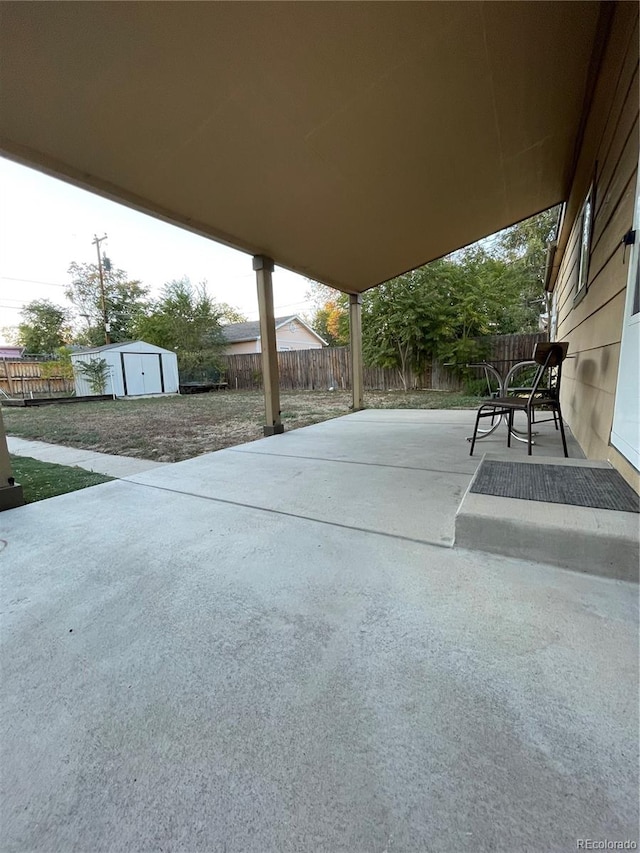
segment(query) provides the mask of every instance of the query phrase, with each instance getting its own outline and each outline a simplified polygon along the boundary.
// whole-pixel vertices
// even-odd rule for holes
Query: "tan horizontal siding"
[[[565,286],[557,296],[558,311],[560,315],[565,312],[571,309],[576,293],[579,266],[578,264],[577,240],[571,256],[572,260],[570,267],[567,269],[565,279]]]
[[[633,486],[638,488],[638,476],[632,474],[632,467],[609,444],[614,408],[629,267],[623,260],[622,238],[632,225],[638,162],[639,97],[638,92],[638,5],[617,3],[610,38],[605,51],[567,205],[566,223],[559,241],[563,253],[556,280],[555,299],[558,315],[557,338],[569,341],[569,356],[564,365],[562,396],[563,413],[588,458],[609,459]],[[576,299],[581,233],[580,213],[584,199],[595,174],[595,204],[587,289]]]
[[[637,167],[638,135],[638,111],[636,113],[632,127],[628,130],[622,144],[621,149],[613,152],[616,156],[599,165],[598,183],[594,227],[594,244],[597,240],[609,220],[612,210],[618,203],[625,187]]]
[[[630,89],[635,75],[637,84],[638,62],[638,8],[636,3],[629,3],[627,8],[619,9],[615,19],[610,44],[613,51],[620,50],[621,61],[612,91],[603,92],[603,106],[608,112],[595,157],[596,161],[603,162],[607,159],[609,149],[618,124],[618,119],[626,104],[634,102]],[[635,19],[629,27],[626,19],[635,12]],[[616,65],[613,57],[612,68]]]
[[[619,343],[621,339],[621,328],[624,311],[625,299],[625,291],[621,291],[611,300],[604,305],[600,306],[584,321],[578,325],[573,325],[572,313],[558,325],[558,338],[570,342],[570,354],[584,350]]]
[[[561,313],[566,303],[568,298],[573,299],[577,281],[579,252],[578,251],[578,242],[577,223],[574,222],[560,269],[555,290],[555,296],[558,312]]]
[[[635,180],[635,175],[638,169],[638,115],[637,115],[618,158],[615,163],[615,169],[604,190],[605,176],[601,174],[598,184],[598,193],[602,204],[597,208],[593,226],[592,250],[596,249],[613,216],[623,200],[625,193],[629,191],[629,184]],[[633,185],[630,192],[633,196]]]
[[[564,363],[563,372],[563,382],[578,381],[584,386],[590,389],[610,392],[611,387],[615,386],[617,377],[620,349],[620,343],[615,343],[608,346],[581,350],[572,354],[570,349],[569,356]]]
[[[588,389],[587,393],[579,381],[569,379],[564,386],[562,397],[563,414],[570,424],[574,435],[588,458],[601,459],[607,458],[609,447],[609,441],[615,397],[613,393],[600,389]]]
[[[626,291],[626,281],[621,278],[619,268],[622,264],[622,251],[613,254],[594,281],[590,285],[586,294],[573,308],[571,312],[567,312],[565,329],[569,332],[586,322],[616,297]]]
[[[618,254],[620,271],[624,273],[621,278],[625,284],[628,267],[622,263],[623,247],[621,242],[624,235],[632,226],[635,199],[636,169],[628,182],[618,203],[597,244],[592,250],[589,267],[589,285],[600,274],[607,263],[612,259],[614,255]]]
[[[629,102],[629,85],[638,64],[637,32],[638,28],[638,8],[636,3],[622,3],[616,5],[610,36],[604,54],[585,125],[584,132],[569,195],[566,201],[565,220],[566,225],[559,236],[556,262],[560,268],[569,249],[567,228],[571,231],[593,178],[596,162],[603,162],[606,158],[621,112]]]

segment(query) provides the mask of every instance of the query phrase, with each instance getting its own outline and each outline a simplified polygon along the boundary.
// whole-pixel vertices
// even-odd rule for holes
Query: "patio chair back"
[[[540,342],[535,345],[533,356],[533,360],[539,364],[548,367],[559,367],[566,356],[569,344],[566,342]]]
[[[563,361],[566,356],[568,348],[568,342],[545,342],[543,343],[537,343],[534,348],[533,359],[539,366],[530,390],[529,397],[530,403],[540,393],[550,390],[545,388],[539,389],[547,371],[557,368],[556,376],[553,391],[552,393],[557,397],[560,391],[561,374]]]

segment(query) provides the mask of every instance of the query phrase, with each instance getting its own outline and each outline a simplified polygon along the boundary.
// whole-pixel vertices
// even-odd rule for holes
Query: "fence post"
[[[3,358],[4,368],[8,386],[9,395],[13,397],[13,379],[11,373],[10,366],[6,358]]]

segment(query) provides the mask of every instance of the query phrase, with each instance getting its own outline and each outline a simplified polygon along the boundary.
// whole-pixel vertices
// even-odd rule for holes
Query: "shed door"
[[[625,309],[612,431],[611,442],[636,469],[640,469],[640,420],[639,411],[640,389],[639,361],[640,345],[640,170],[636,187],[636,200],[634,218],[635,240],[630,257]]]
[[[159,360],[158,354],[123,353],[123,359],[126,381],[126,390],[127,396],[162,393]]]

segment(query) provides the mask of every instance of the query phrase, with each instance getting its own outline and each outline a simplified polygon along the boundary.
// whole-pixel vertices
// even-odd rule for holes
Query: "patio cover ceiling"
[[[346,291],[358,292],[489,234],[567,198],[601,8],[598,2],[230,3],[39,3],[0,3],[0,149],[7,156],[246,251],[271,256],[279,264]]]

